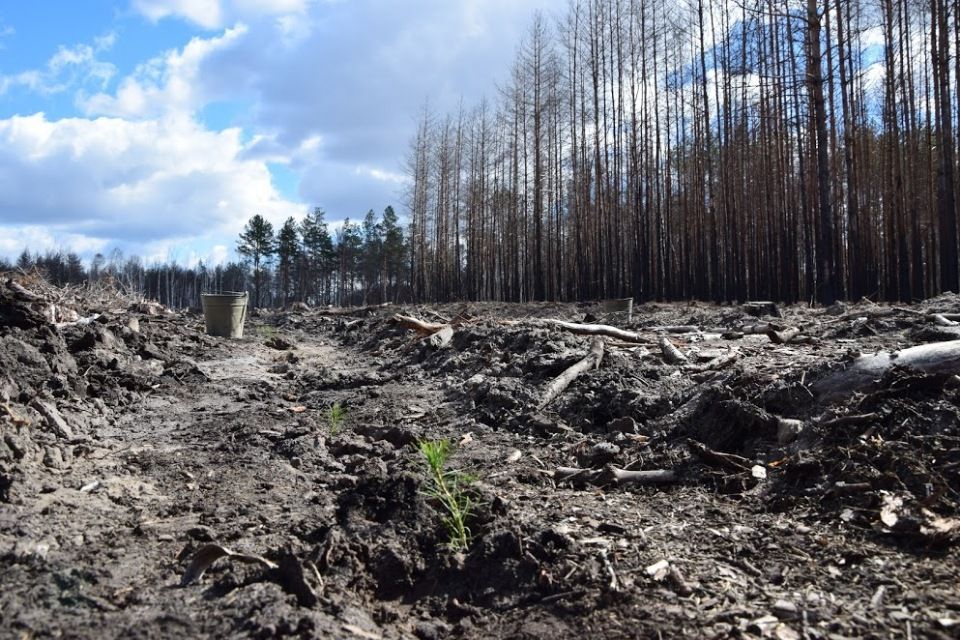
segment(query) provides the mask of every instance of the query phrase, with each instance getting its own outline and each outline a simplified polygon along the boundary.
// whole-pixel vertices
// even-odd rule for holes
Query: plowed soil
[[[347,311],[309,310],[254,314],[239,341],[205,336],[202,316],[80,291],[63,292],[24,279],[0,287],[0,636],[14,638],[324,637],[329,638],[846,638],[954,638],[960,633],[960,492],[960,381],[955,372],[924,373],[894,366],[866,386],[831,390],[829,377],[861,354],[957,339],[956,330],[931,314],[960,312],[960,298],[950,295],[905,308],[861,303],[827,310],[800,306],[776,310],[778,318],[738,306],[648,304],[637,307],[632,317],[601,315],[596,305],[565,304],[406,306]],[[469,546],[453,549],[417,443],[443,438],[454,446],[447,468],[472,475]],[[593,339],[565,331],[546,319],[602,322],[649,336],[644,343],[604,338],[604,359],[546,406],[538,407],[546,384],[586,355]],[[451,343],[442,347],[392,321],[395,313],[455,325]],[[199,552],[215,544],[262,560],[220,557],[195,581],[186,574]],[[650,484],[615,479],[623,471],[669,471],[667,482]],[[772,321],[774,330],[799,327],[800,335],[779,345],[769,334],[743,331]],[[665,334],[689,362],[669,365],[657,344]]]

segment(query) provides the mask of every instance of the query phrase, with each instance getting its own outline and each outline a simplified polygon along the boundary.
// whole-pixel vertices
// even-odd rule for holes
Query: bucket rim
[[[239,292],[225,291],[220,293],[202,293],[201,296],[204,297],[225,297],[244,298],[248,296],[248,292]]]

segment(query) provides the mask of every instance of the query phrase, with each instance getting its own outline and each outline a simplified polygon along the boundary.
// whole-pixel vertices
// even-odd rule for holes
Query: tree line
[[[959,288],[956,180],[960,98],[960,0],[573,0],[556,20],[536,15],[497,96],[449,115],[424,112],[408,153],[411,293],[417,300],[488,299],[515,301],[633,296],[641,299],[774,300],[786,301],[873,298],[908,301]]]
[[[272,224],[259,214],[249,218],[237,242],[238,260],[210,267],[201,261],[196,266],[182,266],[173,261],[146,265],[139,256],[125,256],[117,248],[107,256],[97,253],[87,268],[77,253],[57,251],[33,254],[26,248],[13,265],[0,258],[0,272],[16,269],[41,272],[49,281],[60,286],[107,282],[130,294],[143,296],[176,308],[200,308],[202,294],[229,291],[251,293],[251,304],[262,307],[276,307],[299,301],[314,305],[357,305],[409,299],[406,235],[393,208],[387,207],[379,219],[371,209],[360,223],[351,222],[349,218],[332,232],[322,209],[316,207],[299,221],[291,217],[275,232]]]

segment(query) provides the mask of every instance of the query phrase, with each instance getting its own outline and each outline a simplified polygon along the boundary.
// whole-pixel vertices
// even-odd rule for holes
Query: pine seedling
[[[340,402],[334,402],[330,407],[327,416],[330,436],[337,435],[342,428],[346,417],[346,410]]]
[[[449,536],[449,546],[456,550],[465,550],[469,545],[471,534],[467,524],[475,504],[466,489],[476,480],[471,475],[459,471],[447,469],[447,463],[452,453],[451,441],[445,439],[419,442],[419,450],[426,460],[430,477],[430,487],[423,493],[438,502],[444,514],[442,520]]]

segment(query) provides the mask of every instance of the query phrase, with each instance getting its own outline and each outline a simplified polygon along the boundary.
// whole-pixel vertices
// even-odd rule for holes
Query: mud
[[[960,297],[945,296],[906,308],[860,303],[831,309],[650,304],[637,307],[632,319],[602,315],[594,305],[529,304],[386,308],[346,313],[304,310],[254,316],[242,341],[204,336],[201,317],[98,292],[54,290],[37,279],[0,286],[0,637],[315,637],[352,638],[735,637],[739,638],[956,637],[959,630],[960,378],[894,367],[870,385],[835,397],[818,385],[862,354],[954,338],[931,314],[960,312]],[[469,548],[452,550],[417,442],[444,438],[457,445],[449,467],[474,475]],[[587,353],[591,339],[550,326],[545,319],[598,320],[651,338],[641,345],[608,340],[601,367],[582,374],[554,401],[538,409],[544,386]],[[391,321],[394,313],[456,324],[452,343],[443,348]],[[264,561],[220,557],[197,580],[184,579],[199,550],[213,543]],[[691,363],[669,366],[657,346],[657,334],[689,324],[698,332],[666,333]],[[616,483],[615,470],[673,472],[667,484]],[[800,329],[800,337],[779,345],[769,335],[744,332],[761,321]]]

